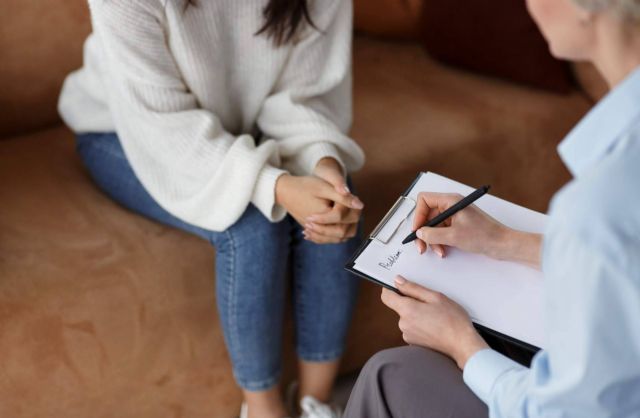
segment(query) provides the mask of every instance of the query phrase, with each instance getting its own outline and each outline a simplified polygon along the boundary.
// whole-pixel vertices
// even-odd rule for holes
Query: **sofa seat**
[[[216,313],[214,287],[214,250],[202,240],[151,222],[116,205],[94,187],[74,152],[73,136],[66,128],[59,126],[0,141],[0,410],[0,416],[16,418],[158,418],[229,418],[237,415],[240,395],[234,384]],[[581,93],[554,95],[444,67],[431,61],[417,44],[383,41],[362,37],[356,38],[354,58],[355,121],[352,133],[368,155],[367,167],[353,177],[365,205],[365,231],[369,231],[419,171],[434,171],[473,185],[490,183],[497,195],[538,210],[545,210],[551,195],[569,178],[555,152],[556,144],[591,104]],[[363,282],[342,371],[356,370],[377,350],[401,343],[395,315],[379,304],[379,287]],[[295,363],[289,346],[286,357],[287,376],[291,375]]]

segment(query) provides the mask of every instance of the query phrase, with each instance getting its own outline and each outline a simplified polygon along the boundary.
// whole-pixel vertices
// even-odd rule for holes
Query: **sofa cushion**
[[[591,102],[578,90],[566,95],[559,95],[444,66],[424,55],[417,44],[385,42],[362,37],[355,42],[354,71],[354,96],[355,118],[352,135],[364,148],[367,158],[365,168],[354,176],[366,205],[367,228],[371,228],[420,170],[433,171],[470,185],[492,184],[492,194],[545,213],[551,197],[570,177],[557,154],[556,146],[573,126],[591,108]]]
[[[354,0],[354,26],[356,31],[363,33],[391,38],[402,39],[419,39],[420,31],[420,17],[423,0]]]
[[[216,314],[214,286],[214,251],[203,241],[148,221],[117,206],[93,186],[75,156],[72,135],[63,127],[0,142],[0,281],[0,349],[3,359],[0,369],[1,417],[47,417],[84,418],[94,416],[142,417],[175,416],[206,417],[218,409],[230,417],[239,402]]]
[[[58,123],[59,119],[56,109],[57,98],[63,81],[67,74],[80,67],[82,45],[90,30],[90,25],[86,0],[43,1],[39,0],[3,0],[0,16],[0,92],[0,137],[25,132]]]
[[[504,0],[493,0],[490,4],[483,0],[453,0],[447,1],[425,0],[421,28],[425,45],[430,54],[446,63],[458,66],[537,87],[565,93],[573,87],[569,68],[567,64],[552,57],[546,42],[528,13],[524,1]]]
[[[604,97],[609,91],[609,87],[606,82],[606,81],[594,65],[587,62],[581,62],[572,64],[572,69],[576,80],[589,98],[595,103]]]

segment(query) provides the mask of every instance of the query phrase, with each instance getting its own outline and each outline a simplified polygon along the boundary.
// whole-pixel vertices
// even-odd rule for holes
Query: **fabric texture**
[[[343,266],[355,250],[359,241],[357,237],[341,244],[319,245],[303,239],[302,228],[290,215],[278,223],[269,222],[253,205],[249,206],[239,220],[223,232],[210,231],[185,223],[162,209],[145,190],[130,167],[117,136],[112,133],[86,134],[78,136],[78,151],[85,165],[100,188],[121,205],[158,222],[196,235],[213,245],[217,249],[216,288],[217,304],[227,347],[231,358],[237,383],[246,390],[265,390],[277,384],[281,374],[283,330],[287,288],[287,268],[291,261],[297,353],[301,359],[309,361],[328,361],[338,359],[342,354],[357,291],[357,279],[344,270]]]
[[[465,382],[490,406],[491,418],[505,418],[561,416],[569,418],[590,417],[640,417],[640,258],[640,210],[640,186],[640,69],[636,69],[601,101],[571,132],[559,146],[559,153],[575,178],[553,198],[543,245],[542,265],[545,276],[545,323],[547,348],[536,355],[529,370],[512,362],[502,361],[499,356],[486,351],[479,352],[469,361],[464,373]]]
[[[68,78],[62,92],[59,106],[62,117],[75,132],[117,132],[136,175],[154,199],[166,210],[184,221],[210,230],[221,231],[234,224],[251,202],[271,221],[283,220],[286,211],[275,203],[275,183],[284,170],[307,175],[323,157],[334,157],[350,172],[360,168],[365,160],[362,151],[346,134],[351,124],[351,52],[352,12],[350,0],[335,0],[312,9],[312,17],[319,30],[307,25],[293,44],[277,49],[267,37],[254,35],[262,23],[262,3],[231,0],[207,2],[185,9],[183,3],[158,0],[90,0],[93,33],[86,42],[84,67]]]
[[[380,352],[370,359],[362,370],[350,397],[344,416],[346,418],[360,418],[364,417],[379,418],[482,418],[488,416],[487,407],[463,382],[462,373],[451,359],[439,353],[419,347],[406,346]]]
[[[505,78],[539,88],[565,93],[573,88],[568,64],[556,59],[550,54],[547,43],[529,14],[524,1],[504,0],[492,0],[490,7],[484,0],[455,0],[451,1],[425,0],[421,27],[423,42],[429,54],[445,63],[480,72],[484,74]]]

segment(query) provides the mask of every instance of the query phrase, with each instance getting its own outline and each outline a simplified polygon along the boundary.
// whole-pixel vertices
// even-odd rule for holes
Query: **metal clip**
[[[384,244],[387,244],[396,231],[409,214],[412,212],[416,205],[415,200],[405,196],[400,196],[395,203],[374,229],[370,235],[370,238],[378,241]],[[402,216],[398,223],[395,225],[388,224],[399,211]]]

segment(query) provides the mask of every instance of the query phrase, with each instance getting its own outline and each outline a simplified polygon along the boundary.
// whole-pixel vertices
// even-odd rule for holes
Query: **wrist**
[[[317,163],[314,170],[315,171],[319,170],[317,169],[326,168],[333,169],[340,172],[341,173],[343,172],[341,164],[333,157],[322,157]]]
[[[537,234],[520,231],[504,227],[500,241],[501,242],[499,254],[494,258],[526,264],[535,267],[540,266],[540,257],[541,235]]]
[[[289,188],[290,181],[292,176],[288,173],[283,173],[285,174],[280,175],[276,181],[275,190],[275,203],[280,206],[285,207],[284,203],[286,200],[287,191]]]
[[[489,348],[488,344],[485,342],[472,325],[471,328],[464,337],[456,341],[456,349],[452,356],[453,359],[461,370],[464,370],[464,368],[469,359],[479,351]]]
[[[498,225],[495,229],[494,233],[488,241],[488,249],[484,254],[497,260],[506,260],[510,259],[512,254],[515,240],[514,234],[514,230],[503,225]]]

